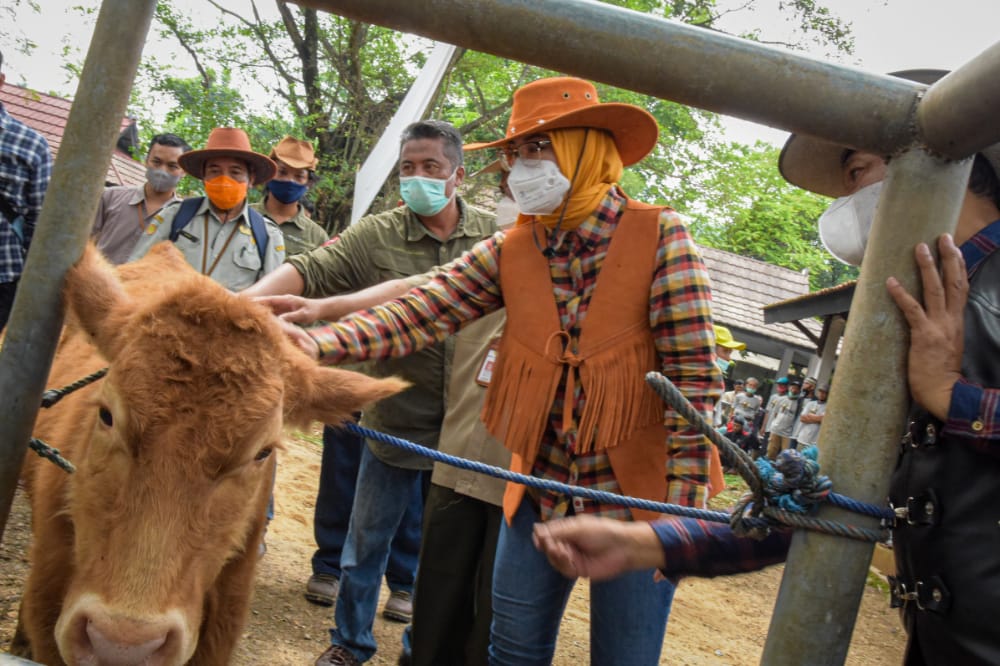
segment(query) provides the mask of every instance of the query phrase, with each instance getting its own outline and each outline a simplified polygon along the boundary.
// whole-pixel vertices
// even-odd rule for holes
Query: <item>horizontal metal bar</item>
[[[888,155],[914,142],[913,109],[921,86],[897,78],[868,73],[669,20],[589,0],[436,0],[431,4],[407,0],[295,0],[302,5],[582,77],[693,106]]]
[[[1000,143],[1000,124],[997,120],[1000,107],[1000,41],[972,60],[935,83],[927,91],[917,110],[917,123],[923,138],[929,148],[948,157],[957,159],[965,157],[993,144]]]

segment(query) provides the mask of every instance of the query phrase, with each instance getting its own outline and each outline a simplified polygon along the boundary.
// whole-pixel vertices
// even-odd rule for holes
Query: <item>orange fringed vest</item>
[[[643,378],[648,371],[660,369],[649,321],[649,291],[654,274],[659,232],[658,218],[663,209],[628,200],[600,272],[581,330],[577,354],[573,354],[561,327],[547,259],[541,253],[533,237],[537,225],[524,225],[507,233],[502,250],[499,273],[508,319],[484,405],[483,419],[490,432],[512,452],[511,470],[529,475],[536,458],[560,380],[568,370],[565,422],[572,417],[572,396],[577,374],[587,400],[579,419],[577,452],[606,451],[616,478],[624,494],[662,502],[666,497],[667,434],[663,425],[664,404]],[[524,486],[508,482],[504,498],[504,512],[509,521],[523,498]],[[631,509],[636,520],[652,520],[663,516],[653,512]]]

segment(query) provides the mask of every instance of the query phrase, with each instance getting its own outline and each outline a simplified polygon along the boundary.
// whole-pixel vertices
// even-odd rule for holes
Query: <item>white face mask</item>
[[[520,211],[517,202],[507,196],[503,196],[497,204],[496,213],[496,224],[499,230],[506,230],[515,224]]]
[[[857,266],[861,264],[882,187],[882,180],[862,188],[850,195],[836,199],[819,218],[819,236],[826,249],[837,259],[847,264]]]
[[[521,213],[528,215],[547,215],[553,213],[562,202],[570,187],[570,182],[561,172],[557,164],[548,160],[539,160],[529,165],[527,160],[519,159],[514,164],[508,176],[507,184]]]

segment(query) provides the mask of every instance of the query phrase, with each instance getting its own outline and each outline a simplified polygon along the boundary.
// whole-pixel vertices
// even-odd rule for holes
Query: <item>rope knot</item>
[[[757,459],[756,465],[764,482],[764,492],[769,504],[792,513],[809,513],[820,503],[826,500],[832,490],[832,483],[827,476],[819,474],[818,451],[815,446],[808,446],[801,451],[790,449],[782,451],[773,464],[765,458]]]

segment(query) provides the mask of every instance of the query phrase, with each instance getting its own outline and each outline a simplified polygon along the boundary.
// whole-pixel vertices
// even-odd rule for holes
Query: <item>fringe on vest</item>
[[[648,324],[643,322],[598,345],[599,350],[590,355],[584,354],[585,361],[580,368],[580,378],[586,401],[580,417],[576,449],[581,453],[607,450],[628,439],[638,431],[663,420],[664,408],[662,401],[644,381],[645,374],[656,367],[655,349],[651,344]]]
[[[489,432],[506,446],[508,450],[527,459],[533,459],[539,448],[549,417],[549,409],[539,409],[540,405],[551,405],[555,398],[561,376],[560,372],[553,372],[553,362],[548,358],[528,353],[525,346],[516,340],[515,336],[505,331],[497,356],[505,360],[496,366],[485,397],[482,418]]]

